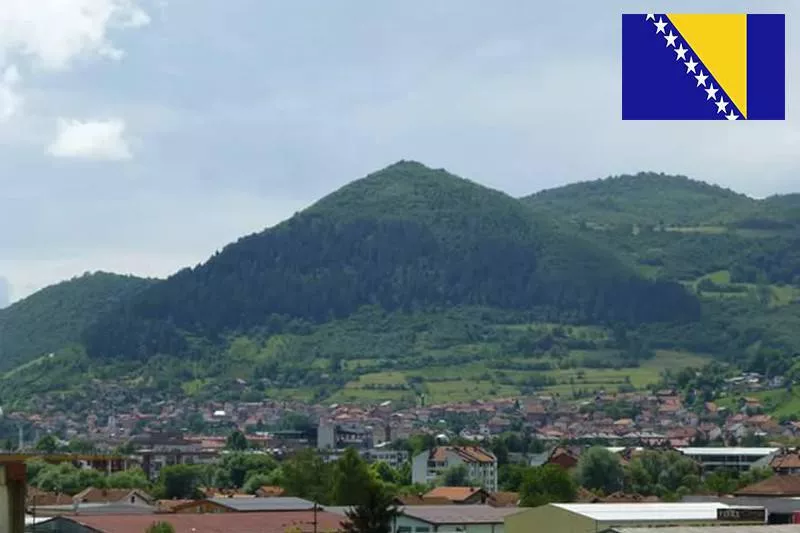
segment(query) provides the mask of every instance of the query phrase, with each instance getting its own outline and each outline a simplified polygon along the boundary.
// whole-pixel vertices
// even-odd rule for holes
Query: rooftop
[[[263,513],[182,514],[140,515],[91,516],[57,517],[53,519],[54,523],[70,522],[80,524],[100,533],[141,533],[157,521],[169,522],[178,533],[184,532],[207,533],[284,533],[289,529],[297,527],[303,533],[310,533],[314,531],[314,513],[309,511],[291,512]],[[321,532],[341,529],[342,516],[320,511],[317,515],[317,531]]]
[[[683,447],[675,449],[686,455],[729,456],[737,455],[742,456],[766,456],[780,451],[780,448],[774,447]]]
[[[503,523],[505,517],[524,510],[524,508],[512,507],[494,507],[487,505],[420,505],[407,507],[401,509],[404,515],[437,525],[450,524],[498,524]]]
[[[300,511],[313,510],[314,502],[296,497],[273,497],[251,498],[222,498],[208,498],[207,501],[241,512],[274,511]]]
[[[688,503],[555,503],[551,505],[586,517],[596,521],[605,522],[625,522],[640,521],[645,522],[668,521],[717,520],[717,509],[731,508],[731,506],[717,502],[697,502]]]
[[[800,525],[755,525],[729,526],[725,525],[723,533],[800,533]],[[690,527],[678,526],[676,527],[666,527],[657,529],[659,533],[719,533],[719,526],[699,527]],[[626,528],[624,527],[607,530],[602,533],[653,533],[652,528]]]

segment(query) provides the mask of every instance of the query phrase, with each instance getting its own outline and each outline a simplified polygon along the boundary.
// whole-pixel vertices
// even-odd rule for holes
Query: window
[[[397,528],[397,533],[411,533],[412,528],[407,526],[401,526]]]
[[[418,533],[428,533],[430,530],[430,528],[426,526],[422,526],[424,527],[419,527],[415,528],[415,532]]]

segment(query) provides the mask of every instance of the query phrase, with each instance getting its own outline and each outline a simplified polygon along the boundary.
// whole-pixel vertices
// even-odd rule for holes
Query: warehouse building
[[[696,503],[555,503],[533,508],[505,517],[505,533],[599,533],[613,528],[632,527],[695,526],[765,524],[767,511],[762,507],[735,507],[717,502],[700,502]]]
[[[745,526],[727,526],[721,531],[718,526],[700,527],[683,526],[659,528],[656,533],[800,533],[800,525],[783,525],[779,526],[757,525],[747,525]],[[599,533],[653,533],[652,528],[630,528],[624,527],[607,529]]]

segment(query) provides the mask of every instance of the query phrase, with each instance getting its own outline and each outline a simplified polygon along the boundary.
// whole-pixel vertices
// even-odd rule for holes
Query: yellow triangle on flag
[[[745,118],[747,117],[747,14],[667,14],[668,18],[687,42],[689,47],[717,81]]]

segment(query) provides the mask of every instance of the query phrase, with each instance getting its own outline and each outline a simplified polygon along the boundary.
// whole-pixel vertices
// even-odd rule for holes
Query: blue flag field
[[[623,14],[622,20],[622,120],[786,120],[786,44],[785,15],[778,14]]]

